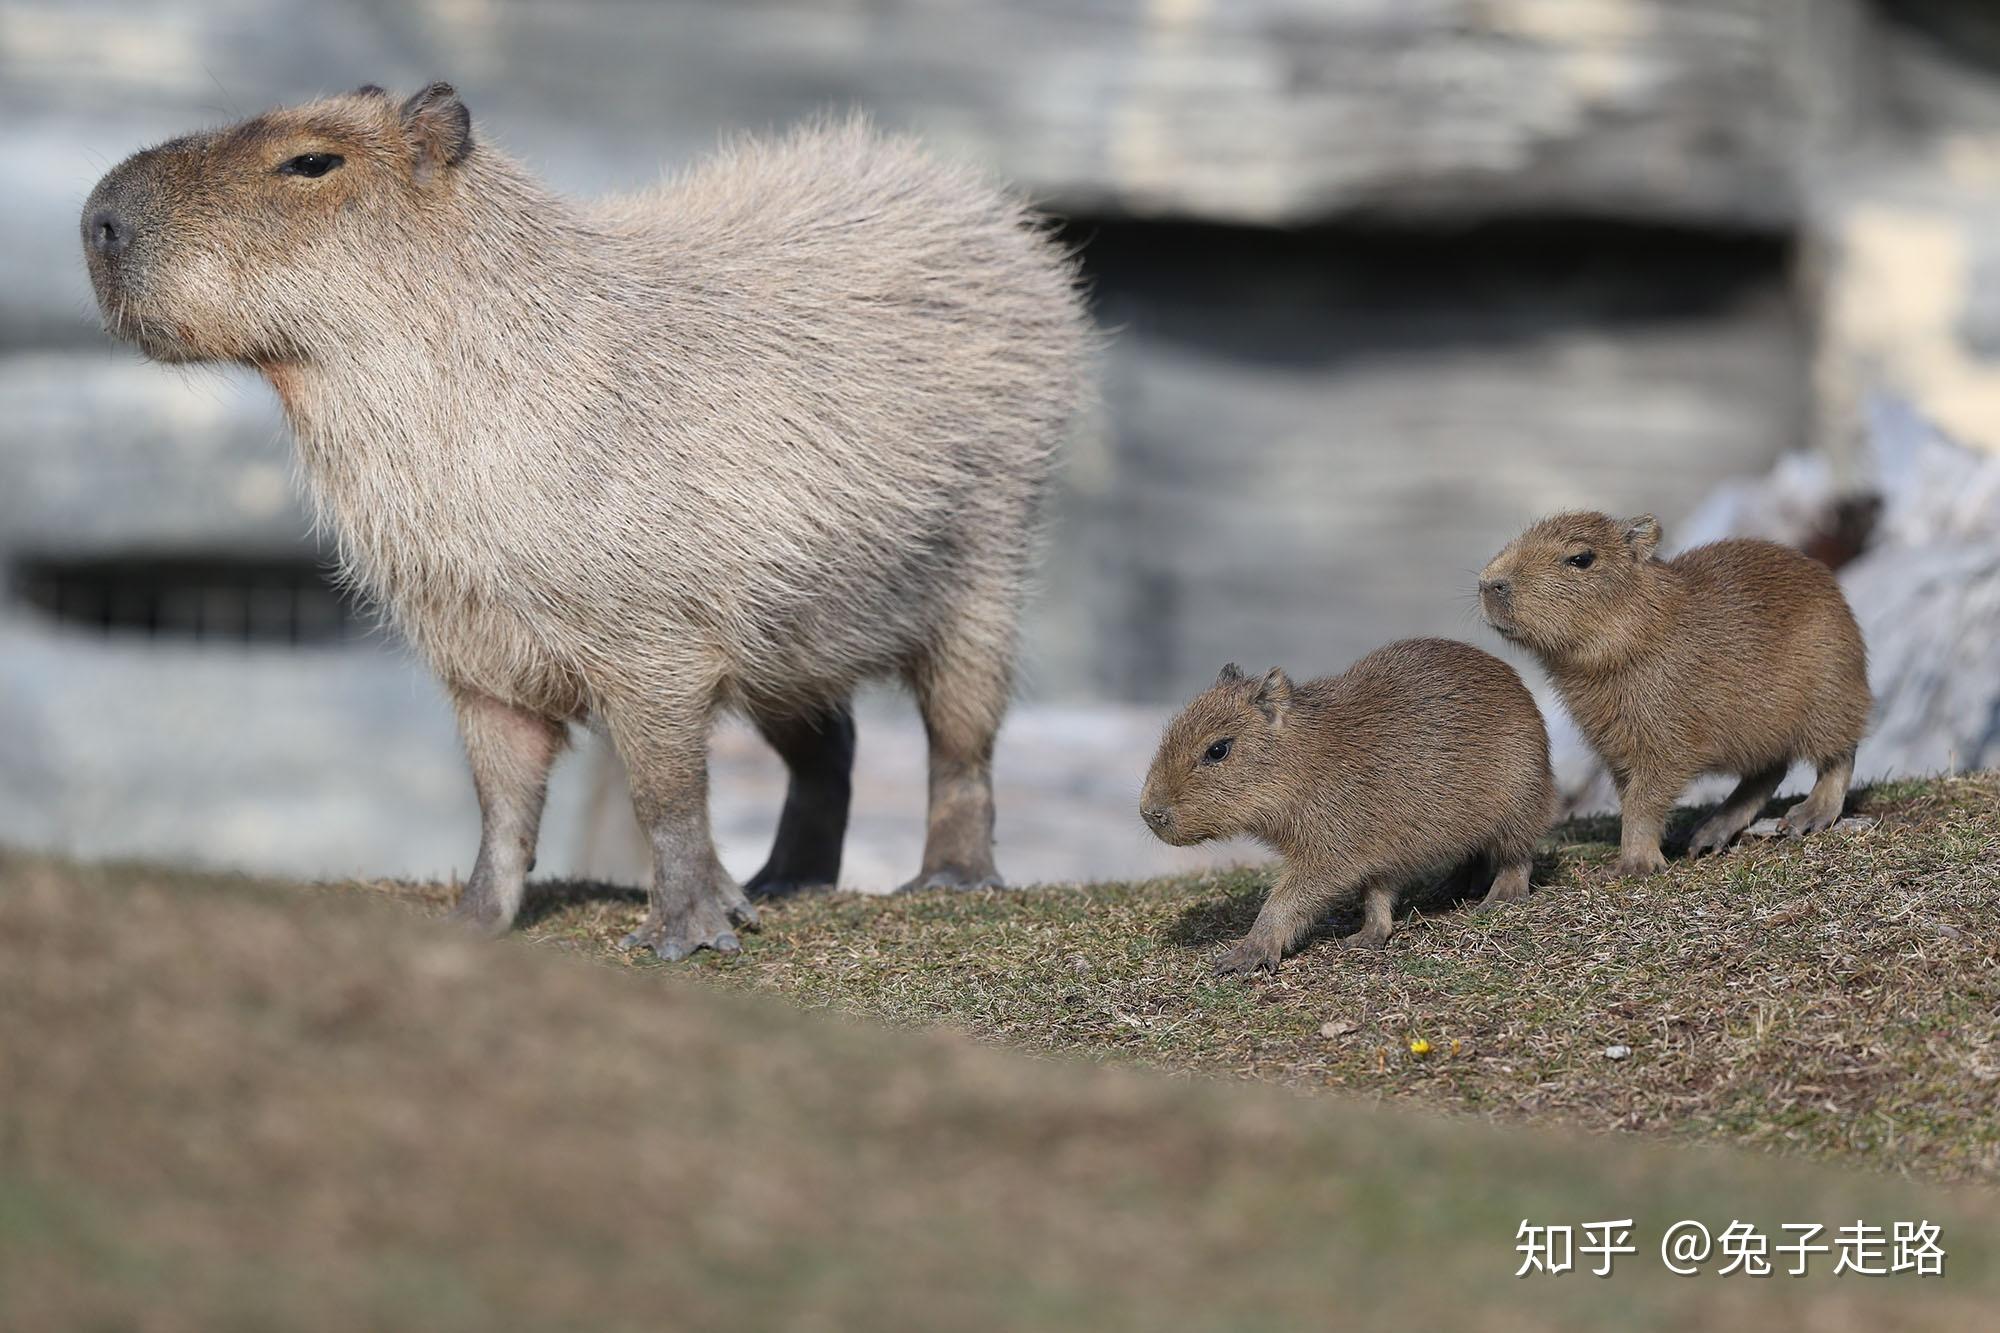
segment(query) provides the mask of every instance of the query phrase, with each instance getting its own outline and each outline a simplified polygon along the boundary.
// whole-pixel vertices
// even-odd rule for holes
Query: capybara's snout
[[[141,230],[151,223],[154,210],[149,203],[150,190],[145,155],[136,155],[118,166],[99,181],[83,207],[80,227],[86,263],[101,305],[115,296],[136,251]]]
[[[1504,634],[1511,629],[1514,610],[1514,592],[1512,580],[1504,577],[1483,577],[1479,580],[1478,589],[1482,613],[1489,624]]]

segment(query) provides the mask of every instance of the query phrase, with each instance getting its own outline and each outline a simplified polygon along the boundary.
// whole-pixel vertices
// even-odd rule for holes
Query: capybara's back
[[[634,283],[603,332],[618,351],[577,369],[644,386],[641,429],[602,440],[616,470],[637,485],[610,497],[621,549],[607,552],[607,569],[631,571],[626,597],[675,597],[732,651],[732,682],[755,700],[821,702],[922,652],[944,624],[990,621],[989,651],[1011,655],[1014,619],[1053,453],[1079,408],[1089,334],[1070,264],[1018,203],[969,171],[937,163],[913,144],[849,122],[811,126],[780,140],[746,141],[667,185],[592,207],[616,269]],[[687,473],[688,505],[663,524],[651,508],[663,472]],[[652,590],[659,569],[674,570],[681,588]]]
[[[1017,619],[1051,460],[1084,404],[1091,337],[1072,261],[1017,198],[860,122],[821,122],[774,140],[745,140],[665,185],[586,203],[557,197],[481,139],[455,89],[437,83],[401,102],[372,86],[135,153],[101,181],[83,210],[83,246],[107,325],[164,361],[231,360],[257,367],[277,390],[297,436],[306,478],[358,582],[381,598],[439,671],[458,709],[484,814],[482,846],[459,913],[490,928],[512,921],[534,844],[545,778],[569,719],[600,721],[625,759],[656,862],[651,914],[633,938],[672,958],[704,946],[730,950],[756,914],[715,858],[706,815],[705,736],[716,706],[742,707],[786,760],[793,780],[771,859],[750,885],[773,892],[832,881],[838,871],[854,744],[849,695],[866,676],[897,675],[916,693],[931,744],[930,822],[918,885],[993,884],[990,752],[1010,692]]]

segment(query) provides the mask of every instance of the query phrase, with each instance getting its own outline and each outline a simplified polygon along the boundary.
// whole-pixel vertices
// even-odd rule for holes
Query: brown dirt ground
[[[603,961],[637,906],[626,896],[576,888],[543,892],[525,939],[482,945],[410,915],[443,899],[437,888],[362,893],[0,857],[0,1328],[274,1328],[1243,1326],[1985,1328],[2000,1300],[2000,1207],[1992,1194],[1729,1151],[1562,1132],[1575,1123],[1734,1140],[1923,1173],[1991,1179],[1996,977],[1990,935],[2000,783],[1991,777],[1875,793],[1878,827],[1616,884],[1603,877],[1602,826],[1567,830],[1527,908],[1493,917],[1426,915],[1375,958],[1313,946],[1274,982],[1246,988],[1207,980],[1206,958],[1253,911],[1259,876],[887,901],[834,896],[778,906],[744,957],[680,969]],[[1832,1277],[1666,1278],[1653,1247],[1679,1217],[1760,1222],[1938,1220],[1951,1255],[1945,1279]],[[1634,1217],[1639,1248],[1611,1278],[1512,1279],[1516,1223]],[[950,1033],[885,1032],[726,989],[772,990],[814,1004],[1056,1052],[1364,1093],[1325,1097],[1012,1053]],[[1420,1106],[1557,1122],[1555,1131],[1485,1125]]]

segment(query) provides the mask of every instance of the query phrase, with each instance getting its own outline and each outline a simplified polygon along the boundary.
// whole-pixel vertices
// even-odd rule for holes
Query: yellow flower
[[[1409,1044],[1410,1053],[1419,1057],[1428,1055],[1431,1051],[1431,1044],[1424,1038],[1413,1038]]]

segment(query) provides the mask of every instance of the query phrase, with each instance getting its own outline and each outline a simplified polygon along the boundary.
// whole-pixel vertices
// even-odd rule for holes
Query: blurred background
[[[489,141],[570,192],[639,186],[739,131],[774,128],[826,108],[859,108],[1027,189],[1079,245],[1109,345],[1100,421],[1068,456],[1017,709],[999,755],[1001,866],[1016,881],[1130,875],[1197,863],[1148,839],[1131,809],[1163,717],[1228,660],[1324,675],[1391,637],[1438,632],[1501,648],[1477,621],[1472,574],[1527,521],[1564,506],[1659,513],[1673,542],[1747,531],[1803,544],[1842,568],[1870,639],[1883,706],[1863,775],[2000,763],[2000,14],[1989,0],[692,0],[670,2],[7,0],[0,4],[0,842],[91,856],[129,855],[301,875],[447,875],[470,870],[477,816],[444,699],[424,669],[337,592],[290,484],[291,449],[269,391],[243,374],[151,367],[101,334],[78,250],[76,213],[98,175],[140,145],[361,83],[456,82]],[[914,869],[921,837],[923,744],[912,708],[888,693],[865,699],[849,883],[885,889]],[[584,734],[555,779],[542,870],[637,881],[642,871],[615,761]],[[782,771],[740,726],[716,737],[716,825],[732,870],[757,866],[782,796]],[[1606,800],[1586,753],[1559,727],[1559,767],[1579,809]]]

